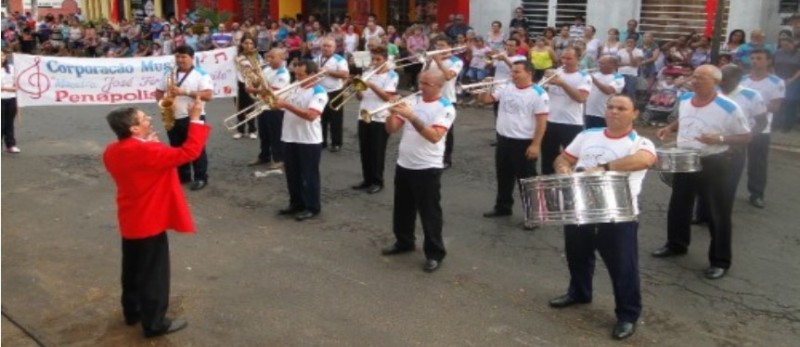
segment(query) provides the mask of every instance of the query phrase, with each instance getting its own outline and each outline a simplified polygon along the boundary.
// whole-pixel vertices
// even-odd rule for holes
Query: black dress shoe
[[[341,146],[335,145],[331,147],[330,152],[337,152],[341,151]]]
[[[369,188],[370,186],[369,184],[365,182],[361,182],[361,183],[351,186],[351,189],[358,190],[363,190]]]
[[[705,270],[705,277],[709,279],[717,279],[721,278],[725,276],[727,272],[727,269],[712,266]]]
[[[430,273],[435,271],[439,268],[441,264],[439,261],[432,259],[427,259],[423,267],[423,270],[428,273]]]
[[[618,321],[615,325],[612,332],[613,337],[618,340],[622,340],[627,338],[633,335],[636,329],[636,324],[631,322],[626,322]]]
[[[294,215],[299,212],[303,211],[303,209],[300,209],[292,207],[288,207],[278,211],[278,215]]]
[[[125,324],[129,326],[133,326],[139,323],[140,323],[141,319],[140,316],[132,316],[130,317],[125,317]]]
[[[488,218],[492,218],[510,216],[512,215],[511,211],[501,211],[494,210],[483,213],[483,217]]]
[[[573,298],[568,294],[563,295],[555,298],[549,301],[549,306],[556,308],[563,308],[571,306],[577,304],[586,304],[592,301],[580,301]]]
[[[207,181],[203,180],[197,180],[193,182],[190,187],[190,190],[195,191],[201,190],[202,189],[206,187],[207,183]]]
[[[318,212],[314,212],[307,210],[296,213],[294,218],[298,221],[303,221],[314,218],[315,217],[320,213]]]
[[[365,191],[370,194],[374,194],[379,192],[382,191],[383,187],[379,185],[372,185]]]
[[[652,252],[651,255],[652,257],[661,258],[671,257],[678,256],[686,254],[686,250],[680,251],[675,250],[668,246],[664,246]]]
[[[184,320],[179,319],[171,320],[165,320],[165,325],[164,329],[156,331],[145,331],[143,335],[147,338],[157,337],[176,332],[185,328],[188,326],[188,322]]]
[[[416,249],[412,246],[413,247],[400,247],[395,244],[382,249],[381,254],[387,256],[395,255],[412,252]]]

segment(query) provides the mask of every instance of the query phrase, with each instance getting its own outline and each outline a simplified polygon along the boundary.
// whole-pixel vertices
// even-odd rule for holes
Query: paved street
[[[442,176],[445,237],[449,253],[440,270],[430,275],[420,270],[424,259],[421,251],[392,258],[379,256],[379,249],[393,241],[391,230],[392,185],[399,135],[390,140],[386,168],[387,190],[371,196],[348,188],[361,180],[355,129],[355,104],[348,105],[343,152],[322,154],[322,217],[301,223],[275,215],[289,202],[283,175],[256,178],[246,164],[257,155],[257,140],[232,140],[221,126],[221,116],[233,113],[229,98],[207,105],[215,128],[208,147],[211,165],[209,186],[201,192],[186,192],[199,233],[189,236],[171,233],[172,279],[171,314],[188,319],[189,328],[168,337],[145,341],[139,329],[124,325],[119,305],[120,243],[115,216],[114,187],[101,162],[102,149],[114,138],[104,119],[109,107],[26,108],[16,135],[23,152],[15,156],[2,153],[2,344],[10,346],[36,346],[7,316],[47,346],[613,346],[625,345],[692,346],[796,346],[800,336],[800,183],[800,153],[771,150],[765,210],[757,210],[746,203],[746,181],[741,185],[734,209],[734,260],[729,276],[712,282],[701,275],[707,264],[708,232],[696,226],[688,256],[668,260],[652,259],[648,253],[664,243],[669,188],[650,172],[642,194],[639,239],[644,311],[635,337],[621,343],[612,340],[609,333],[615,321],[611,290],[606,269],[598,260],[593,304],[559,310],[548,308],[547,300],[564,292],[568,279],[560,227],[523,231],[520,205],[511,218],[491,220],[480,217],[494,202],[493,119],[490,109],[463,108],[457,115],[455,165]],[[155,105],[146,105],[145,111],[157,116]],[[800,133],[784,135],[797,141]]]

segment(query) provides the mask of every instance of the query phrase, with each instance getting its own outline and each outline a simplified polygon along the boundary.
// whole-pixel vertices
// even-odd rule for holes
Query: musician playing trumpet
[[[497,184],[496,202],[492,210],[482,215],[487,218],[506,216],[512,215],[513,193],[516,181],[537,175],[536,164],[539,154],[549,112],[549,98],[547,92],[540,86],[533,83],[534,68],[529,61],[516,61],[513,65],[511,76],[513,84],[504,88],[496,89],[492,92],[485,92],[478,97],[481,102],[487,104],[499,102],[499,110],[496,122],[496,132],[497,144],[495,152],[495,157]]]
[[[358,190],[364,190],[371,194],[381,191],[384,185],[383,177],[386,147],[389,134],[386,129],[385,122],[389,114],[389,109],[364,117],[359,117],[358,126],[359,149],[362,168],[363,181],[351,188]],[[371,61],[373,68],[380,69],[368,77],[364,82],[368,89],[364,91],[358,91],[356,96],[361,102],[360,113],[364,114],[384,105],[395,96],[399,79],[398,75],[385,64],[388,58],[386,48],[380,47],[371,50]]]
[[[213,98],[213,82],[210,76],[202,68],[194,66],[194,51],[191,47],[184,45],[176,48],[175,55],[176,74],[170,78],[175,81],[174,85],[168,86],[169,77],[164,75],[164,80],[155,92],[157,102],[164,98],[166,93],[175,96],[173,110],[174,108],[175,123],[173,128],[167,130],[170,145],[174,147],[180,147],[187,139],[189,127],[189,108],[195,97],[199,96],[202,101],[207,102]],[[178,167],[179,178],[181,183],[191,183],[190,190],[202,190],[207,184],[208,178],[207,174],[208,160],[204,147],[199,157],[190,163],[185,164]],[[205,110],[203,107],[200,119],[205,122]]]
[[[317,64],[318,68],[326,71],[326,77],[319,84],[326,90],[329,100],[333,99],[342,89],[344,85],[344,80],[350,77],[349,72],[349,66],[346,59],[335,53],[336,43],[332,37],[327,37],[322,39],[321,48],[321,54],[317,60]],[[328,141],[328,130],[330,130],[330,136],[331,152],[339,152],[343,143],[343,120],[344,108],[334,109],[330,105],[326,105],[322,117],[322,147],[327,147]]]
[[[275,170],[282,169],[283,165],[283,145],[281,141],[281,134],[284,115],[284,110],[277,108],[264,110],[258,118],[258,135],[260,143],[260,151],[258,157],[248,165],[252,166],[266,164],[268,164],[268,170]],[[267,66],[263,68],[262,72],[271,90],[275,92],[289,85],[291,78],[288,70],[284,66],[286,55],[285,50],[279,48],[275,48],[266,53]],[[255,94],[258,92],[257,88],[251,87],[247,87],[247,92]]]
[[[297,80],[302,82],[297,88],[293,89],[286,98],[277,98],[275,107],[285,110],[281,138],[284,144],[284,168],[290,199],[288,207],[279,211],[279,215],[293,215],[298,222],[316,217],[321,211],[320,191],[321,193],[319,166],[323,139],[320,118],[328,100],[328,95],[323,87],[318,84],[319,79],[309,77],[318,73],[318,67],[313,61],[297,61],[294,71]]]
[[[641,298],[637,243],[638,221],[628,222],[564,225],[565,250],[570,276],[568,291],[563,295],[549,301],[549,305],[554,308],[562,308],[578,304],[590,303],[592,299],[592,283],[596,250],[602,257],[610,275],[616,304],[615,310],[617,321],[611,335],[616,339],[624,339],[633,335],[641,312]],[[607,128],[592,128],[581,132],[557,158],[554,165],[557,173],[564,174],[582,170],[589,172],[613,171],[630,172],[628,179],[634,210],[638,215],[637,197],[640,192],[647,168],[656,162],[655,147],[651,141],[637,134],[633,129],[633,122],[639,113],[633,100],[628,95],[615,95],[608,100],[605,113]]]

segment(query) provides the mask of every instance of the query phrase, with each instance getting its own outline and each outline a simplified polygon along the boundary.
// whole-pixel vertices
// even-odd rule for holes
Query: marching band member
[[[428,65],[427,70],[440,70],[446,80],[445,84],[441,91],[442,96],[448,99],[453,106],[457,103],[456,87],[456,80],[463,67],[464,62],[454,55],[452,51],[431,56],[433,62]],[[443,156],[444,169],[448,169],[452,164],[452,154],[454,146],[454,129],[452,123],[446,135],[444,158]],[[435,50],[445,50],[451,48],[450,40],[444,36],[438,36],[435,40]]]
[[[496,54],[493,59],[494,71],[494,80],[505,80],[511,78],[513,64],[518,61],[525,61],[526,59],[525,55],[518,54],[519,41],[515,38],[510,38],[505,41],[505,51]],[[495,117],[498,117],[499,101],[495,101],[493,105],[494,113]]]
[[[283,168],[283,145],[281,141],[281,133],[284,116],[284,110],[275,108],[264,110],[258,118],[258,129],[260,145],[260,151],[257,159],[248,165],[252,166],[264,164],[269,164],[268,170],[277,170]],[[291,77],[289,72],[284,66],[286,55],[284,49],[274,48],[266,54],[267,66],[264,67],[262,72],[272,91],[277,91],[289,85]],[[248,91],[255,93],[255,88]]]
[[[263,60],[258,54],[256,47],[255,41],[251,35],[245,35],[241,40],[238,48],[237,65],[237,77],[238,91],[236,101],[238,112],[252,105],[254,101],[250,95],[253,91],[247,89],[245,83],[245,79],[240,68],[251,68],[255,71],[260,71]],[[251,119],[238,127],[236,132],[233,136],[234,140],[249,136],[250,139],[257,139],[256,126],[256,119]],[[243,121],[246,114],[241,114],[237,116],[239,122]]]
[[[624,76],[616,72],[617,68],[617,58],[613,56],[605,55],[598,60],[599,71],[590,75],[592,82],[592,86],[586,101],[586,116],[585,118],[586,128],[606,127],[606,123],[604,117],[608,100],[614,95],[618,94],[623,90],[625,83]]]
[[[548,117],[547,126],[541,148],[542,174],[550,174],[554,173],[553,163],[563,147],[567,146],[583,129],[583,103],[586,101],[592,85],[591,79],[587,73],[578,69],[578,59],[580,52],[574,47],[569,47],[562,50],[561,61],[564,70],[549,81],[548,93],[551,101],[551,111]]]
[[[386,120],[386,129],[390,134],[402,129],[395,175],[395,189],[393,219],[393,230],[396,240],[394,244],[383,249],[382,254],[387,256],[410,252],[415,249],[415,239],[414,232],[417,212],[420,216],[424,235],[423,249],[427,260],[422,269],[427,272],[432,272],[438,269],[446,253],[442,235],[443,217],[440,203],[441,177],[444,166],[443,161],[445,147],[443,138],[456,117],[455,109],[450,101],[440,93],[446,82],[444,75],[437,70],[429,70],[422,73],[419,79],[419,88],[422,94],[413,107],[403,103],[391,109],[392,115]]]
[[[0,70],[0,74],[2,74],[2,112],[2,137],[6,147],[6,151],[13,154],[20,153],[20,149],[16,145],[16,141],[14,133],[14,121],[17,115],[16,87],[14,81],[14,66],[8,62],[7,50],[3,47],[2,54],[2,67]]]
[[[194,51],[191,47],[184,45],[176,48],[175,52],[176,76],[172,76],[176,82],[169,91],[167,84],[168,79],[165,77],[162,85],[155,90],[156,101],[160,101],[165,95],[165,91],[175,96],[174,105],[175,123],[172,129],[167,130],[170,146],[179,147],[186,141],[189,127],[189,116],[188,111],[191,101],[198,95],[202,101],[209,102],[213,96],[213,83],[211,78],[202,68],[194,66]],[[203,189],[207,185],[208,179],[207,173],[208,161],[205,148],[203,150],[198,158],[190,163],[185,164],[178,167],[179,178],[181,183],[192,182],[190,189],[194,191]],[[200,118],[205,122],[205,109],[203,108]]]
[[[335,41],[332,37],[327,37],[322,40],[321,47],[321,54],[316,65],[322,70],[326,71],[326,77],[319,84],[324,88],[327,93],[328,100],[332,99],[342,90],[345,79],[349,78],[349,67],[346,59],[335,53],[336,45]],[[338,110],[331,109],[330,105],[326,105],[322,115],[322,147],[326,148],[328,144],[328,131],[330,127],[331,146],[330,152],[339,152],[343,143],[343,122],[344,106]]]
[[[772,62],[772,54],[765,50],[754,50],[750,53],[751,71],[742,81],[742,85],[758,91],[763,98],[768,110],[766,126],[758,133],[754,132],[750,143],[747,148],[747,163],[749,200],[750,204],[758,208],[764,208],[764,194],[767,181],[767,172],[771,125],[773,119],[773,115],[779,111],[786,92],[784,81],[779,77],[769,73]]]
[[[549,101],[547,93],[543,88],[533,83],[534,68],[528,61],[514,61],[511,73],[512,85],[489,92],[484,93],[479,96],[481,102],[488,104],[496,101],[500,104],[498,116],[496,121],[497,143],[495,151],[495,159],[497,183],[497,191],[496,200],[493,210],[482,214],[488,218],[512,215],[513,195],[515,183],[520,179],[536,176],[536,164],[545,130],[549,108]]]
[[[317,80],[313,79],[305,82],[295,89],[291,93],[286,99],[278,99],[275,106],[285,110],[281,138],[284,144],[284,167],[290,199],[288,207],[279,211],[279,215],[293,215],[298,222],[316,217],[321,211],[321,205],[320,196],[321,192],[319,168],[322,144],[323,140],[320,117],[328,101],[328,95],[323,87],[317,84]],[[318,72],[317,65],[310,61],[298,61],[294,70],[296,80],[301,81]]]
[[[596,250],[602,257],[610,275],[616,304],[615,310],[617,321],[612,331],[612,336],[617,339],[625,339],[634,334],[641,311],[641,297],[638,258],[638,221],[564,226],[565,249],[570,275],[570,281],[567,293],[551,300],[548,305],[557,309],[592,301],[592,283]],[[638,214],[638,205],[637,201],[647,169],[656,162],[655,147],[651,141],[638,135],[633,129],[633,121],[639,114],[634,101],[628,95],[615,95],[609,99],[605,116],[608,127],[587,129],[579,134],[557,158],[554,165],[557,173],[566,174],[582,169],[588,172],[617,171],[630,173],[628,181],[633,199],[634,212]]]
[[[117,186],[117,214],[122,242],[122,311],[126,324],[132,326],[141,323],[145,337],[155,337],[175,332],[186,327],[188,322],[178,319],[172,320],[165,317],[168,308],[170,295],[170,261],[167,229],[188,233],[195,232],[190,211],[175,171],[175,167],[196,159],[201,153],[211,130],[202,120],[203,104],[200,94],[195,94],[191,105],[186,105],[186,139],[179,145],[170,147],[160,143],[152,126],[152,118],[136,108],[129,107],[117,109],[107,115],[107,122],[120,141],[107,145],[103,155],[104,165]]]
[[[743,145],[749,142],[751,137],[748,122],[741,109],[733,100],[717,94],[717,86],[723,77],[721,71],[713,65],[702,65],[693,72],[694,92],[682,95],[679,100],[679,118],[671,124],[658,130],[657,136],[663,140],[671,132],[678,132],[677,147],[699,150],[701,158],[702,171],[693,173],[675,173],[669,205],[667,227],[667,243],[652,253],[653,257],[669,257],[686,254],[690,242],[692,209],[695,196],[699,192],[700,199],[708,213],[711,238],[708,254],[710,265],[705,271],[705,276],[710,279],[716,279],[724,277],[731,265],[731,237],[732,231],[731,216],[734,198],[728,194],[727,186],[732,167],[731,156],[727,151],[731,145]]]
[[[389,111],[387,110],[372,116],[371,121],[367,122],[364,118],[358,120],[358,132],[363,181],[359,184],[352,187],[353,189],[364,190],[371,194],[379,192],[383,189],[384,184],[383,177],[386,147],[389,134],[386,130],[385,124]],[[364,81],[367,85],[368,89],[363,92],[357,92],[357,98],[361,100],[361,112],[375,109],[383,105],[393,97],[396,93],[399,78],[396,72],[390,69],[385,63],[388,59],[386,47],[378,47],[371,51],[372,68],[381,68],[376,73],[371,75],[368,80]]]

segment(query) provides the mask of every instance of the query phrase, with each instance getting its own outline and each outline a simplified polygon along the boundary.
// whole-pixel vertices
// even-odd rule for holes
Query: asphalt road
[[[283,175],[256,178],[245,164],[257,154],[257,141],[232,139],[220,125],[221,115],[233,113],[231,100],[218,100],[208,106],[215,129],[209,144],[210,184],[204,191],[187,193],[199,232],[191,236],[172,234],[172,300],[169,314],[189,319],[188,330],[146,342],[139,329],[124,326],[119,306],[120,242],[115,218],[114,185],[102,167],[101,151],[114,137],[103,119],[110,107],[27,108],[17,132],[21,155],[2,155],[2,312],[18,324],[2,319],[2,344],[12,346],[35,346],[20,327],[48,346],[602,346],[633,345],[687,346],[792,346],[800,339],[800,228],[800,183],[800,154],[771,151],[765,210],[748,206],[743,184],[734,208],[734,263],[728,277],[712,282],[703,277],[709,233],[697,226],[689,255],[671,260],[652,259],[648,253],[664,243],[669,190],[650,172],[642,195],[639,239],[644,311],[636,335],[622,344],[609,338],[614,319],[610,284],[602,262],[598,262],[593,304],[558,311],[547,307],[547,300],[564,292],[568,279],[560,228],[552,227],[529,231],[521,230],[521,208],[516,204],[514,217],[490,221],[480,215],[492,207],[494,197],[493,120],[489,109],[464,108],[458,112],[454,166],[443,175],[444,234],[449,253],[440,270],[430,275],[420,271],[424,258],[421,252],[390,258],[379,256],[379,248],[392,242],[391,225],[392,188],[398,136],[390,139],[386,168],[387,189],[375,196],[353,191],[348,187],[360,181],[354,105],[348,105],[343,152],[322,154],[323,213],[318,219],[301,223],[275,215],[288,201]],[[152,104],[144,110],[157,115]]]

